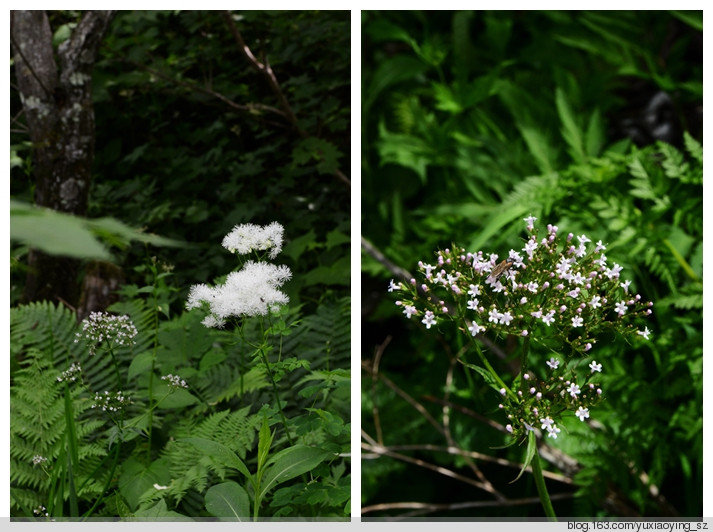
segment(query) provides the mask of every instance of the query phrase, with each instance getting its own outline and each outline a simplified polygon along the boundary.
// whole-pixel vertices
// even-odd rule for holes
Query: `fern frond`
[[[702,166],[703,162],[703,152],[702,145],[687,132],[684,132],[684,144],[689,154]]]
[[[672,295],[662,299],[657,304],[661,306],[670,305],[676,308],[684,310],[701,309],[703,308],[703,288],[701,283],[692,283],[685,286],[681,293]]]
[[[249,415],[251,406],[235,411],[222,411],[214,414],[198,423],[192,420],[188,420],[177,427],[173,435],[175,439],[167,445],[163,455],[169,461],[172,478],[171,484],[165,493],[174,497],[179,503],[189,489],[194,489],[200,492],[205,490],[209,477],[214,474],[223,479],[227,472],[224,466],[210,459],[194,446],[179,440],[184,437],[195,437],[209,439],[225,445],[243,459],[252,447],[255,435],[261,423],[258,417]]]
[[[304,318],[300,324],[299,332],[294,337],[294,344],[291,337],[286,337],[285,351],[299,353],[299,357],[307,359],[312,369],[342,367],[348,367],[350,362],[351,346],[351,321],[350,298],[346,297],[335,301],[328,301],[319,306],[315,313]]]
[[[106,454],[105,446],[97,442],[91,443],[86,440],[95,434],[104,421],[81,419],[90,407],[85,387],[76,381],[70,385],[57,380],[62,370],[54,368],[47,354],[33,347],[23,346],[25,357],[19,370],[15,371],[10,391],[10,481],[14,504],[11,510],[25,512],[27,503],[46,504],[54,482],[51,470],[65,467],[60,459],[65,453],[65,440],[66,426],[64,392],[67,384],[74,414],[76,433],[79,442],[78,451],[79,462],[73,472],[77,487],[83,486],[79,495],[93,498],[103,490],[105,472],[96,473],[96,466]],[[41,335],[31,341],[35,345],[44,345],[46,338]],[[33,465],[33,457],[39,455],[47,460],[43,464]],[[36,495],[30,497],[27,490],[33,490]],[[70,332],[74,326],[74,322],[68,322]]]
[[[669,288],[673,293],[677,293],[677,286],[674,280],[674,271],[677,267],[675,261],[670,253],[663,252],[653,246],[646,249],[643,254],[644,262],[651,272],[656,275],[668,284]]]
[[[663,157],[661,163],[663,169],[666,176],[673,179],[680,179],[685,180],[687,175],[689,172],[689,164],[685,162],[683,154],[673,146],[664,142],[658,141],[656,145],[659,151]]]
[[[653,203],[652,211],[660,213],[668,210],[671,206],[669,197],[664,192],[664,187],[656,184],[657,178],[656,174],[660,174],[660,170],[646,168],[643,162],[638,156],[634,156],[628,167],[631,177],[628,182],[631,186],[629,192],[632,196],[647,200]]]
[[[270,387],[270,383],[268,379],[264,366],[258,365],[253,367],[243,374],[236,370],[233,374],[232,380],[228,385],[217,388],[208,380],[203,383],[207,386],[204,390],[210,403],[218,403],[230,400],[237,397],[242,397],[247,394]]]
[[[12,308],[10,312],[10,336],[11,350],[22,357],[23,349],[35,348],[37,351],[46,353],[51,362],[67,359],[74,343],[74,334],[76,327],[76,318],[73,312],[61,305],[55,305],[46,301],[40,301]]]

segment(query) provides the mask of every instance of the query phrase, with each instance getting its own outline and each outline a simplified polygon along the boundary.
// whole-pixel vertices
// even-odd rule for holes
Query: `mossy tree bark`
[[[69,38],[54,49],[52,32],[47,13],[43,11],[11,11],[11,42],[14,55],[15,72],[33,151],[34,200],[37,205],[80,216],[86,215],[94,149],[94,119],[91,91],[91,73],[99,45],[113,16],[112,11],[89,11],[84,14]],[[61,300],[76,306],[78,295],[77,275],[79,270],[79,261],[31,250],[28,258],[29,272],[23,300],[28,301],[47,299],[53,301]]]

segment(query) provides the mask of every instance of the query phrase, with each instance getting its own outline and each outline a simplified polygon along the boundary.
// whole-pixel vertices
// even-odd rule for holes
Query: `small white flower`
[[[57,377],[57,382],[62,382],[66,380],[73,382],[77,379],[77,374],[81,373],[81,366],[77,363],[72,363],[72,365],[65,371],[61,375]]]
[[[409,320],[412,315],[414,315],[418,313],[417,308],[411,305],[405,305],[404,308],[403,312]]]
[[[627,306],[625,301],[622,301],[615,304],[615,309],[617,313],[621,316],[623,316],[627,310]]]
[[[181,379],[181,377],[177,375],[167,374],[169,375],[162,376],[161,379],[168,381],[168,386],[175,389],[180,388],[188,389],[188,386],[185,380]]]
[[[575,413],[576,416],[579,417],[580,421],[584,421],[585,418],[589,418],[589,410],[580,406],[576,412]]]
[[[486,331],[485,327],[478,325],[474,320],[469,328],[470,333],[471,332],[472,336],[475,336],[481,332]]]
[[[430,311],[426,311],[425,315],[422,321],[423,324],[425,324],[427,329],[430,329],[431,326],[436,323],[436,320],[434,314]]]
[[[558,437],[558,433],[562,432],[559,428],[554,425],[551,426],[547,428],[548,433],[548,437],[555,439]]]
[[[128,315],[117,316],[101,312],[92,312],[88,317],[83,320],[81,326],[83,331],[76,333],[75,343],[85,337],[89,347],[89,354],[94,355],[98,346],[104,342],[108,343],[110,347],[114,345],[135,345],[134,337],[139,333]]]

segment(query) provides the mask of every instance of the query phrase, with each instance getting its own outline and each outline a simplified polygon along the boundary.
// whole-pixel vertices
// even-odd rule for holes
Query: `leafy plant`
[[[78,519],[98,517],[189,519],[208,515],[228,519],[255,519],[272,516],[318,518],[325,515],[345,518],[349,511],[343,481],[346,463],[342,456],[349,445],[349,425],[342,420],[349,415],[349,371],[341,367],[347,359],[343,340],[330,347],[332,339],[324,327],[332,323],[339,335],[348,335],[349,313],[309,316],[286,325],[287,312],[278,312],[269,331],[243,315],[235,332],[207,329],[196,312],[170,317],[164,302],[173,289],[166,283],[167,275],[153,262],[148,265],[154,281],[151,286],[124,288],[133,297],[111,307],[122,315],[92,314],[77,327],[74,315],[65,308],[42,303],[13,308],[11,347],[20,363],[14,374],[12,388],[12,481],[13,513],[20,516],[67,517]],[[323,477],[321,499],[304,498],[306,485]],[[257,286],[265,279],[257,276],[255,302],[269,295]],[[297,341],[284,345],[276,340],[293,332]],[[278,485],[284,488],[274,508],[270,500]],[[36,383],[43,382],[43,395],[31,392]],[[348,300],[341,301],[339,310],[348,309]],[[46,421],[37,425],[38,414]]]
[[[397,316],[401,311],[383,291],[390,277],[406,284],[414,275],[405,269],[456,243],[468,253],[484,248],[504,258],[521,246],[518,221],[530,215],[607,245],[607,254],[631,274],[631,288],[653,301],[652,341],[644,346],[608,336],[596,344],[608,371],[601,381],[607,398],[597,409],[599,418],[586,426],[577,419],[561,425],[568,437],[538,443],[545,479],[557,516],[636,516],[701,515],[702,441],[700,429],[702,332],[700,311],[702,270],[701,122],[697,107],[701,103],[700,15],[656,12],[449,12],[366,12],[362,14],[363,45],[362,187],[363,228],[362,281],[365,288],[363,342],[363,515],[540,516],[542,510],[515,503],[535,498],[537,488],[529,472],[510,484],[534,449],[507,447],[507,429],[489,419],[502,401],[483,378],[458,362],[474,347],[444,321],[426,335]],[[524,339],[511,334],[498,341],[486,334],[478,343],[498,375],[517,376]],[[664,32],[675,46],[662,45]],[[685,484],[685,495],[671,486]],[[398,493],[383,487],[400,485]]]

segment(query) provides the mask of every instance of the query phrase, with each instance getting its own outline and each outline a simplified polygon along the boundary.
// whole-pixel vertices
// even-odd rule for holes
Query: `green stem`
[[[151,462],[151,458],[153,418],[153,410],[152,406],[153,400],[153,387],[155,375],[156,359],[158,344],[158,327],[159,323],[158,312],[158,301],[156,295],[157,285],[156,270],[154,265],[153,272],[154,277],[153,282],[153,326],[154,332],[151,370],[149,376],[148,394],[149,398],[148,408],[149,416],[147,430],[147,464]]]
[[[70,512],[70,517],[78,517],[78,501],[74,475],[74,465],[78,463],[78,445],[73,410],[72,400],[67,381],[65,383],[64,397],[65,403],[65,422],[66,426],[65,430],[66,456],[66,471],[69,494]]]
[[[86,518],[91,516],[94,511],[104,499],[114,479],[114,474],[116,467],[118,463],[120,447],[122,446],[120,440],[116,445],[114,451],[114,459],[108,476],[107,481],[101,494],[95,501],[91,508],[83,515],[81,520],[84,521]]]
[[[528,360],[530,337],[526,335],[524,338],[521,357],[521,371],[520,369],[521,381],[520,385],[523,392],[523,394],[528,382],[524,378],[525,373],[527,372],[528,366]]]
[[[535,452],[531,462],[532,471],[542,505],[546,516],[552,521],[558,521],[555,513],[547,490],[539,457],[539,452],[536,447]]]
[[[108,350],[112,359],[116,374],[117,378],[117,385],[119,390],[123,392],[124,388],[121,376],[119,365],[113,350],[113,346],[109,345]]]
[[[275,396],[275,398],[285,431],[288,442],[292,447],[293,442],[290,436],[289,430],[286,418],[283,411],[279,397],[278,389],[271,369],[265,351],[262,346],[259,348],[261,357],[268,373],[273,389]]]
[[[507,394],[511,396],[515,400],[519,402],[519,398],[517,396],[502,380],[499,375],[490,364],[482,351],[478,342],[471,335],[471,340],[475,346],[478,354],[483,365],[498,384],[502,389],[505,389]]]

